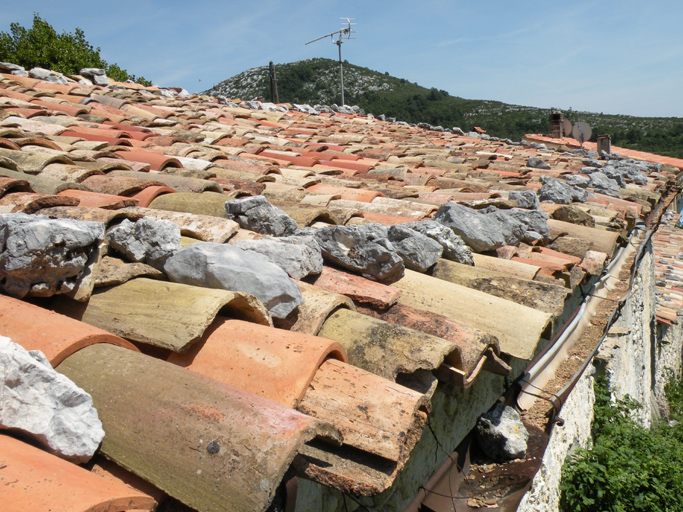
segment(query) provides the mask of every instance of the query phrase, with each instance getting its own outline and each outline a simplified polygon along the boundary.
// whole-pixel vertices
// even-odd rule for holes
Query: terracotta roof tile
[[[5,512],[22,512],[26,511],[45,512],[56,510],[71,510],[99,512],[122,512],[133,510],[153,512],[158,504],[151,496],[133,489],[125,484],[105,479],[76,465],[49,454],[35,447],[6,435],[0,435],[0,465],[2,469],[2,477],[5,483],[0,490],[0,496]]]

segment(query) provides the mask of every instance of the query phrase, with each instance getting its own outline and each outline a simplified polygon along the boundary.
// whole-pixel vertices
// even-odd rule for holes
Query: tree
[[[65,32],[58,34],[51,25],[41,18],[38,13],[34,13],[33,25],[29,30],[16,23],[10,23],[10,33],[0,31],[0,60],[20,65],[28,69],[39,67],[53,70],[63,74],[78,74],[82,68],[104,68],[108,76],[119,81],[131,80],[148,86],[152,83],[143,77],[137,78],[115,64],[110,65],[100,57],[100,47],[94,48],[86,41],[84,33],[79,27],[73,33]]]

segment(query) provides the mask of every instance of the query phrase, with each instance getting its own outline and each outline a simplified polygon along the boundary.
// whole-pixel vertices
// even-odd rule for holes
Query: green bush
[[[150,86],[151,82],[143,77],[135,77],[115,64],[110,65],[100,57],[100,48],[93,48],[85,39],[84,33],[80,28],[76,28],[74,33],[65,32],[58,34],[51,25],[42,19],[38,13],[34,13],[33,25],[29,30],[16,23],[10,23],[10,33],[0,31],[0,61],[8,62],[20,65],[28,69],[39,67],[52,70],[66,75],[78,74],[82,68],[103,68],[109,77],[118,81],[132,80],[143,85]]]
[[[582,512],[605,511],[621,512],[634,511],[658,512],[683,510],[683,427],[672,425],[665,421],[657,423],[650,429],[642,428],[631,419],[632,414],[641,406],[628,398],[611,403],[609,391],[604,381],[596,381],[595,387],[596,397],[594,422],[592,428],[593,445],[591,449],[579,449],[563,467],[560,508],[565,512]],[[683,405],[683,386],[680,380],[675,380],[666,390],[673,418],[679,418]]]

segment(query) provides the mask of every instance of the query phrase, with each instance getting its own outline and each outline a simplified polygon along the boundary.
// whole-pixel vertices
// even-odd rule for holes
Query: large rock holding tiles
[[[620,188],[618,182],[610,178],[605,174],[601,172],[597,172],[590,175],[590,181],[588,186],[594,189],[595,192],[617,198],[621,198],[620,193]]]
[[[28,351],[8,338],[0,336],[0,428],[20,432],[34,439],[50,451],[59,456],[78,463],[87,462],[98,448],[105,434],[90,396],[66,377],[56,372],[41,351]]]
[[[466,244],[476,252],[483,252],[495,249],[504,245],[517,245],[523,238],[527,226],[510,215],[505,215],[501,209],[494,212],[481,212],[455,203],[449,202],[441,206],[434,216],[434,220],[450,228],[463,239]]]
[[[550,234],[547,222],[548,218],[547,214],[539,210],[509,209],[511,210],[499,210],[494,212],[497,217],[512,218],[521,223],[525,226],[525,231],[522,237],[522,242],[531,243],[541,241],[545,243],[550,240]]]
[[[398,224],[391,226],[388,230],[388,238],[396,251],[403,260],[405,267],[420,272],[425,272],[437,262],[443,253],[443,248],[440,243],[416,231]]]
[[[488,456],[497,461],[502,462],[523,457],[526,453],[529,435],[518,414],[514,409],[499,402],[493,409],[480,417],[475,428],[478,445]]]
[[[274,236],[285,236],[294,234],[298,228],[296,222],[283,211],[269,203],[264,196],[259,195],[227,201],[225,205],[228,217],[236,222],[243,228],[262,234]]]
[[[326,227],[313,231],[316,240],[320,246],[324,258],[345,268],[360,273],[364,276],[382,282],[392,282],[402,277],[405,269],[403,261],[387,238],[387,228],[379,224],[368,224],[366,225],[336,226]]]
[[[120,223],[107,231],[106,237],[111,247],[120,252],[133,262],[146,263],[156,268],[161,269],[168,258],[183,247],[180,245],[181,233],[177,225],[169,221],[157,220],[148,217],[144,217],[134,222],[125,219]]]
[[[519,208],[531,209],[535,209],[539,208],[539,199],[537,195],[534,191],[530,190],[523,191],[510,191],[508,196],[510,200],[516,201],[516,206]]]
[[[584,190],[575,188],[556,178],[543,176],[541,179],[542,185],[538,192],[539,201],[556,204],[569,204],[575,201],[580,202],[585,202],[587,198],[587,194]]]
[[[18,298],[22,298],[28,295],[44,297],[62,293],[69,293],[74,289],[89,260],[90,256],[104,238],[104,224],[98,222],[80,221],[64,219],[50,219],[46,216],[19,214],[1,214],[0,219],[0,276],[3,282],[0,286],[4,292]]]
[[[530,156],[527,161],[527,166],[533,168],[545,170],[551,169],[551,166],[545,162],[541,159],[537,157]]]
[[[198,242],[190,245],[178,251],[166,261],[163,269],[172,281],[195,286],[244,292],[253,295],[263,303],[273,317],[283,319],[304,301],[298,286],[281,268],[265,259],[261,255],[229,245],[204,242]]]
[[[590,227],[595,227],[595,221],[594,217],[579,208],[568,205],[563,205],[556,209],[552,214],[552,218],[557,220]]]
[[[285,271],[291,278],[300,280],[307,276],[321,274],[323,267],[323,258],[319,245],[312,236],[290,236],[292,237],[268,238],[253,240],[244,240],[236,242],[232,245],[243,250],[256,252]]]
[[[57,84],[66,85],[69,83],[65,76],[60,73],[39,67],[35,67],[29,70],[29,77]]]
[[[443,249],[442,257],[460,263],[468,265],[473,265],[473,258],[471,250],[465,243],[462,238],[453,232],[453,230],[436,221],[428,220],[406,223],[401,225],[418,232],[439,243]]]

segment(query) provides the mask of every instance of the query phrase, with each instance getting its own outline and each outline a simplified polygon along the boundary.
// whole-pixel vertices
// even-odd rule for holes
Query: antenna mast
[[[351,35],[357,32],[351,28],[357,24],[352,22],[353,18],[339,18],[346,21],[341,23],[343,27],[342,29],[320,37],[306,43],[304,44],[307,45],[330,36],[332,43],[338,45],[339,55],[340,76],[341,96],[341,105],[345,105],[344,98],[343,65],[341,53],[341,47],[344,37],[348,40],[352,39]],[[337,40],[334,39],[335,35],[337,36]]]

